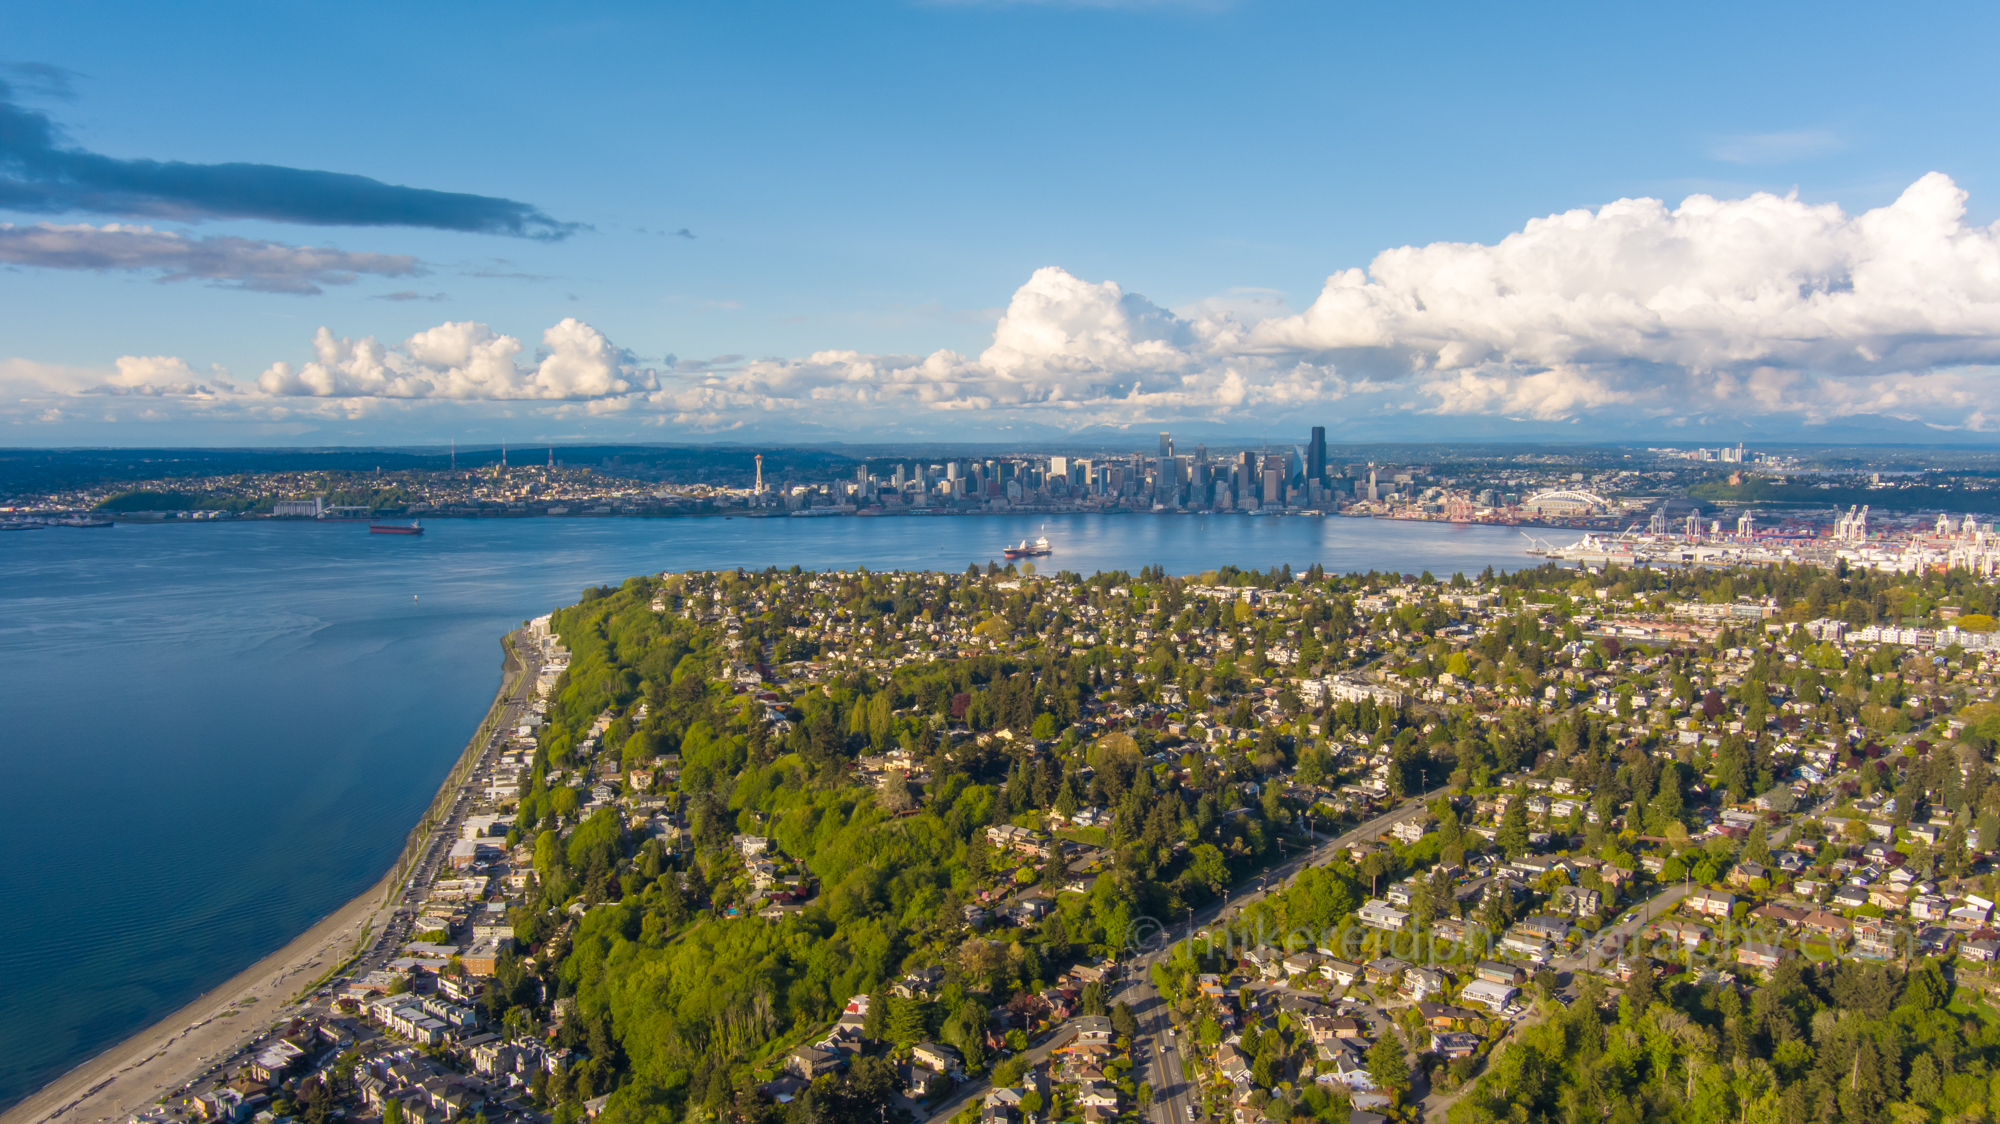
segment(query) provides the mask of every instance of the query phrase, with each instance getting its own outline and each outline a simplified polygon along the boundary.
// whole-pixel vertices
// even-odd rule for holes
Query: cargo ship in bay
[[[413,521],[409,524],[389,524],[370,522],[369,528],[370,534],[413,535],[420,535],[425,532],[419,521]]]
[[[1017,546],[1004,547],[1002,553],[1009,560],[1047,556],[1053,552],[1049,541],[1044,534],[1032,543],[1025,539]]]

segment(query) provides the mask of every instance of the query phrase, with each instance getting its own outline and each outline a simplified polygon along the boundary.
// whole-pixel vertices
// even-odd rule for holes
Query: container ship
[[[409,525],[397,524],[369,523],[369,530],[371,534],[413,535],[420,535],[424,533],[419,521],[414,521]]]

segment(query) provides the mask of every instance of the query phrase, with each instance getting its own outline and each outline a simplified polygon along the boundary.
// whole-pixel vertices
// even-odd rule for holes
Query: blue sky
[[[10,104],[56,130],[44,149],[0,139],[0,444],[355,443],[469,436],[556,439],[1042,435],[1103,425],[1237,432],[1319,421],[1348,436],[1712,433],[1992,440],[1980,407],[2000,345],[2000,281],[1982,278],[1999,201],[1988,117],[1993,9],[1808,6],[1371,6],[1242,2],[470,6],[14,5],[0,11]],[[1437,250],[1413,277],[1309,313],[1330,277],[1401,246],[1498,245],[1537,219],[1582,208],[1601,218],[1594,228],[1492,258]],[[124,176],[138,159],[339,174],[273,181],[284,205],[247,207],[215,171],[171,198],[109,191],[91,175]],[[1443,311],[1422,296],[1468,271],[1492,273],[1502,297],[1541,283],[1562,303],[1495,313],[1493,291]],[[1722,325],[1693,306],[1727,307],[1764,283],[1834,303],[1735,310]],[[1646,320],[1578,325],[1579,302],[1599,290],[1635,299]],[[360,180],[484,199],[384,196],[383,210],[341,202]],[[1695,193],[1739,206],[1692,233],[1673,217]],[[1635,236],[1599,211],[1620,199],[1664,200]],[[1943,238],[1964,277],[1908,263]],[[1914,219],[1864,228],[1857,217],[1902,201]],[[1763,231],[1740,256],[1733,231],[1747,221]],[[1743,201],[1797,192],[1789,211]],[[1957,308],[1943,324],[1910,309]]]

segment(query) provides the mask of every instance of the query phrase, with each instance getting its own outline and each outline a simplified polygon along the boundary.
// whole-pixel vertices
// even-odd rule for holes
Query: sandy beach
[[[347,959],[365,934],[379,931],[388,878],[380,882],[288,944],[166,1018],[78,1066],[0,1115],[0,1124],[37,1124],[57,1120],[79,1124],[122,1120],[160,1100],[289,1015],[292,1001],[304,988]]]

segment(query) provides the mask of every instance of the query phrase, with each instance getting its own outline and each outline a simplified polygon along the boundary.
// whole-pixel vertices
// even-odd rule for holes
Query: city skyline
[[[260,9],[199,40],[134,7],[87,36],[77,12],[9,13],[0,89],[0,295],[12,314],[0,364],[0,445],[323,445],[563,441],[1033,440],[1172,427],[1193,440],[1325,427],[1334,441],[1616,439],[1991,442],[2000,322],[2000,236],[1968,55],[1990,13],[1972,8],[1854,29],[1763,11],[1720,38],[1618,16],[1344,13],[1284,3],[1091,4],[868,5],[849,14],[599,10],[583,15],[513,11],[506,26],[464,29],[439,16],[367,11],[337,26]],[[279,43],[367,78],[335,98],[245,98],[284,76]],[[1802,107],[1769,108],[1831,61],[1851,76]],[[831,62],[842,54],[903,64],[882,74]],[[1272,159],[1193,159],[1202,142]],[[1561,59],[1562,82],[1524,76]],[[455,34],[465,51],[422,51]]]

